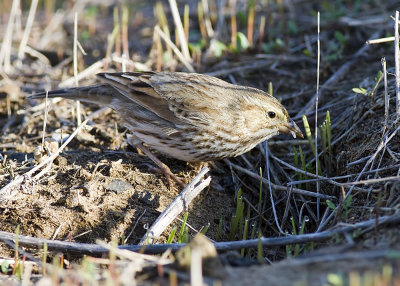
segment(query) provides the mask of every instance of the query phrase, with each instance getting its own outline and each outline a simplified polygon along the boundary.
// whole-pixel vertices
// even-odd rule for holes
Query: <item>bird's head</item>
[[[263,129],[270,132],[270,137],[275,135],[279,133],[283,133],[290,134],[294,137],[304,138],[304,137],[300,129],[296,124],[290,117],[287,111],[283,105],[274,97],[270,95],[263,92],[263,94],[258,93],[256,97],[252,97],[258,102],[255,102],[258,110],[257,115],[258,126],[262,126]]]

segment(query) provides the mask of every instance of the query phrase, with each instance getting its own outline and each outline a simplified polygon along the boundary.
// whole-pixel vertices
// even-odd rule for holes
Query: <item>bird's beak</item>
[[[286,122],[281,125],[279,129],[280,132],[289,134],[290,133],[292,134],[294,138],[298,137],[300,138],[304,138],[304,137],[300,129],[293,120],[288,121],[290,122]]]

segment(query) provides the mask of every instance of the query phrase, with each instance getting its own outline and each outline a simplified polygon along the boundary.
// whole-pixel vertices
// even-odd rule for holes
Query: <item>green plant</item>
[[[244,204],[242,196],[242,189],[239,189],[237,193],[236,200],[236,210],[235,215],[232,216],[231,228],[229,237],[231,241],[232,240],[234,239],[236,235],[240,238],[240,229],[239,224],[241,224],[243,219],[244,208]]]
[[[188,229],[186,225],[188,216],[188,212],[185,212],[184,218],[181,225],[180,231],[179,233],[177,242],[180,243],[187,243],[189,240]]]
[[[310,127],[306,116],[304,114],[303,117],[303,124],[305,129],[306,137],[308,141],[315,158],[315,159],[317,162],[317,168],[319,176],[321,173],[322,175],[321,167],[318,155],[316,152],[315,146]]]
[[[177,227],[173,227],[173,228],[170,233],[167,240],[167,244],[168,244],[172,243],[176,233],[177,229]]]
[[[329,111],[327,111],[325,120],[320,127],[320,131],[322,144],[322,150],[324,166],[328,169],[327,172],[330,173],[331,166],[333,161],[332,155],[331,126],[330,114]]]
[[[339,31],[335,31],[334,34],[334,38],[329,41],[328,44],[327,57],[325,58],[329,61],[337,60],[342,58],[343,57],[343,53],[348,41],[348,37],[347,37],[342,33]]]

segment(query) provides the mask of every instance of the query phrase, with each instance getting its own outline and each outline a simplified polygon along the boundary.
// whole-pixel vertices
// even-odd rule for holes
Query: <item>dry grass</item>
[[[0,54],[0,231],[15,233],[18,225],[20,235],[65,241],[65,248],[57,248],[49,241],[48,250],[36,249],[21,237],[21,243],[2,237],[0,279],[16,285],[25,279],[35,283],[102,284],[152,281],[173,284],[190,281],[190,272],[178,266],[179,257],[167,252],[160,256],[138,255],[113,248],[107,257],[91,256],[82,256],[98,240],[134,246],[147,235],[147,230],[181,190],[155,171],[150,160],[125,143],[126,128],[119,125],[118,115],[94,106],[82,106],[79,114],[88,121],[54,161],[50,159],[39,169],[40,154],[49,157],[55,151],[42,138],[57,140],[69,137],[76,129],[78,116],[74,103],[56,100],[45,103],[25,99],[29,94],[54,88],[94,83],[97,71],[165,70],[207,73],[237,84],[253,86],[273,93],[284,104],[300,127],[304,114],[310,127],[310,140],[294,140],[282,135],[240,157],[211,164],[211,184],[189,206],[187,234],[190,238],[206,226],[208,238],[221,242],[245,240],[252,241],[251,247],[233,245],[246,259],[235,253],[223,253],[220,257],[225,266],[210,274],[206,269],[214,267],[213,260],[203,263],[204,282],[209,283],[227,275],[227,284],[263,283],[262,271],[268,271],[271,284],[277,283],[271,276],[280,278],[280,285],[292,285],[297,282],[312,285],[311,281],[324,281],[339,285],[359,285],[369,277],[377,283],[399,282],[398,225],[400,150],[399,123],[396,102],[395,60],[393,42],[365,45],[368,39],[395,33],[390,15],[395,15],[396,0],[380,4],[370,1],[290,1],[226,1],[200,1],[186,5],[172,0],[159,4],[137,1],[124,6],[106,7],[96,3],[43,1],[36,10],[23,1],[22,12],[18,1],[0,1],[0,33],[3,37]],[[161,156],[173,172],[189,183],[197,174],[196,166]],[[314,109],[317,74],[317,11],[321,12],[321,35],[320,88],[317,114]],[[183,213],[155,241],[164,244],[174,228],[179,232]],[[67,243],[84,243],[81,253],[68,250]],[[256,263],[257,259],[273,263],[272,268],[246,265]],[[192,244],[193,253],[206,253],[208,246]],[[380,75],[382,55],[386,58],[387,77]],[[345,225],[358,223],[358,229],[335,232]],[[287,238],[274,246],[260,236],[274,239]],[[302,256],[303,260],[278,262],[284,258]],[[313,273],[309,276],[284,276],[292,271],[296,273]],[[321,171],[316,175],[315,146]],[[315,141],[315,126],[320,126],[325,123]],[[313,233],[299,244],[294,240]],[[79,16],[74,33],[74,13]],[[372,219],[380,223],[361,226]],[[61,5],[63,9],[55,12],[54,5]],[[318,238],[319,232],[327,235],[325,239]],[[326,111],[330,113],[330,123],[326,121]],[[199,256],[190,257],[197,264]],[[232,268],[238,264],[247,268]]]

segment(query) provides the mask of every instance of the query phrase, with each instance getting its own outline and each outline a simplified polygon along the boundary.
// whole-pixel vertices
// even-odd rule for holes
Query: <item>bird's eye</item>
[[[270,111],[266,114],[268,114],[268,117],[272,119],[276,117],[276,113],[274,111]]]

